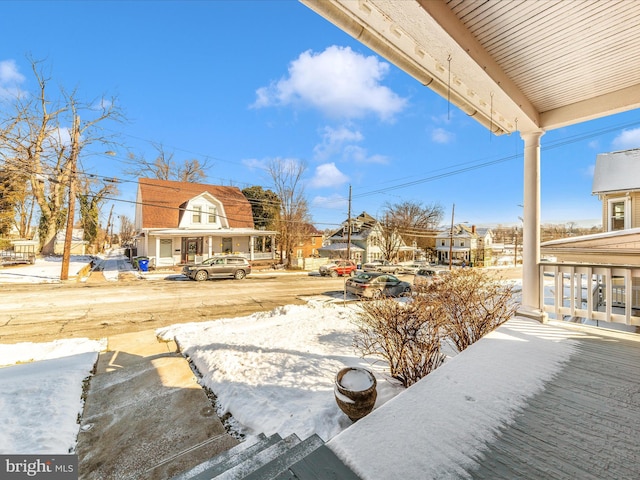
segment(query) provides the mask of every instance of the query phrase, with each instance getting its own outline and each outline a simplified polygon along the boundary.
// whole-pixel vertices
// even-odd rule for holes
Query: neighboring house
[[[640,328],[640,149],[599,154],[596,159],[592,191],[602,201],[602,219],[605,232],[549,241],[541,244],[541,256],[555,257],[556,261],[549,264],[543,263],[543,271],[554,276],[556,283],[555,292],[559,292],[546,310],[557,317],[584,318],[610,326],[610,322],[626,324],[623,328],[637,333]]]
[[[275,232],[254,229],[251,206],[238,187],[201,184],[141,178],[138,183],[135,219],[137,255],[149,257],[151,265],[159,266],[197,263],[216,254],[239,253],[251,260],[271,260],[275,258]]]
[[[359,216],[343,222],[340,228],[327,238],[326,243],[319,251],[320,255],[324,257],[335,258],[346,258],[347,254],[347,245],[349,239],[351,244],[349,248],[350,259],[359,264],[383,258],[383,253],[381,248],[382,236],[382,229],[379,223],[376,219],[363,211]],[[351,230],[349,235],[349,225]]]
[[[294,252],[294,256],[298,259],[319,257],[318,249],[323,246],[323,233],[314,226],[308,223],[307,228],[308,233],[304,240],[297,245]]]
[[[629,150],[609,153],[597,154],[592,191],[602,201],[602,224],[605,231],[616,231],[640,227],[640,149]]]
[[[492,263],[492,247],[493,237],[491,229],[487,228],[481,228],[477,229],[474,225],[470,227],[460,224],[439,233],[436,237],[436,249],[438,262],[442,264],[449,264],[449,259],[451,254],[451,264],[456,265],[460,265],[465,264],[469,266],[490,266]]]
[[[592,187],[592,194],[597,195],[602,203],[602,223],[605,233],[601,233],[561,239],[541,243],[541,254],[554,257],[560,262],[586,262],[598,264],[613,264],[640,265],[640,149],[597,154]]]
[[[294,248],[293,257],[291,260],[291,266],[306,270],[314,270],[318,269],[320,265],[326,264],[326,259],[320,258],[319,248],[322,248],[324,235],[314,226],[310,224],[306,225],[307,234],[304,239]]]
[[[87,252],[88,241],[84,240],[84,229],[80,228],[74,228],[72,231],[72,237],[70,247],[70,254],[77,255],[85,255]],[[54,246],[54,253],[57,255],[63,255],[66,235],[65,229],[62,229],[56,234]]]

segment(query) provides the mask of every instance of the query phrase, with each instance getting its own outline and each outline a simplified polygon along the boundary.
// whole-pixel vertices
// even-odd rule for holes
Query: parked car
[[[443,276],[449,273],[448,269],[441,268],[427,267],[423,267],[416,272],[414,278],[413,284],[417,285],[440,280]]]
[[[414,275],[416,274],[418,270],[423,269],[426,267],[425,263],[410,263],[412,264],[402,265],[401,264],[399,273],[406,274],[410,274]]]
[[[390,262],[391,261],[374,260],[374,261],[367,263],[363,266],[363,271],[375,271],[380,272],[391,273],[395,275],[401,271],[402,266],[396,263]]]
[[[349,260],[337,260],[327,264],[319,267],[319,272],[321,276],[329,276],[334,277],[347,275],[351,276],[355,275],[357,269],[357,265],[353,261]]]
[[[379,272],[363,272],[347,280],[346,287],[347,292],[361,297],[374,298],[380,298],[384,296],[402,296],[410,294],[412,290],[412,285],[408,282],[402,281],[393,275]]]
[[[244,278],[251,273],[251,266],[245,257],[238,255],[225,255],[221,256],[215,256],[208,259],[199,264],[191,265],[187,265],[183,267],[183,274],[193,280],[200,281],[204,281],[211,278],[223,278],[227,277],[239,280]]]
[[[371,261],[363,264],[362,266],[362,270],[366,272],[371,271],[377,271],[377,267],[383,264],[383,260],[373,260]]]

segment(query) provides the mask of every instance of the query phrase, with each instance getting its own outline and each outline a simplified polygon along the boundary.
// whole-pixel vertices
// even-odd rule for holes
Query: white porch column
[[[254,259],[254,250],[255,252],[254,245],[256,236],[250,236],[249,239],[249,248],[250,258],[249,258],[252,262]]]
[[[208,238],[207,247],[207,254],[208,254],[207,258],[211,258],[213,255],[213,236],[209,236]]]
[[[154,262],[153,266],[158,267],[160,263],[160,237],[156,235],[155,240],[155,253]]]
[[[523,240],[523,272],[522,301],[521,310],[517,313],[542,321],[544,317],[540,297],[540,274],[539,270],[540,248],[540,139],[545,131],[540,130],[529,132],[521,132],[521,137],[524,141],[524,207]]]

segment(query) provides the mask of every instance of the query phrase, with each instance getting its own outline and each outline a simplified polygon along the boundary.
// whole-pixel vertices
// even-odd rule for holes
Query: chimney
[[[476,226],[474,225],[472,225],[471,229],[471,233],[474,234],[476,233]]]

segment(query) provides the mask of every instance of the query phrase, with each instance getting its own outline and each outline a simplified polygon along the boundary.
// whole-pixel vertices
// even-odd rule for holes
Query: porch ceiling
[[[460,108],[497,134],[540,129],[549,130],[640,107],[640,2],[636,0],[532,1],[524,0],[299,0],[306,5]]]

